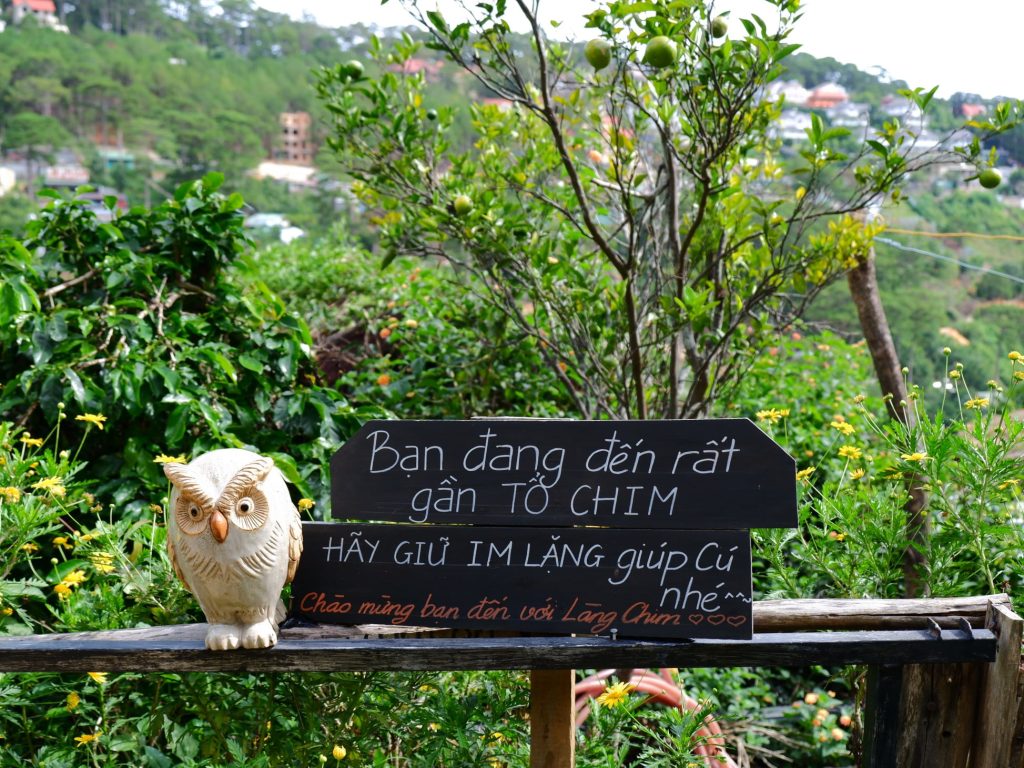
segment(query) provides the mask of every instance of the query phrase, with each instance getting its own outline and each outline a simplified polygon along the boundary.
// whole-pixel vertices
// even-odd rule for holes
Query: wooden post
[[[531,694],[530,715],[531,739],[530,768],[574,768],[575,761],[574,671],[570,670],[530,670]]]
[[[896,765],[902,768],[925,765],[929,768],[965,768],[972,764],[971,756],[978,742],[978,735],[975,726],[977,708],[979,701],[978,687],[986,665],[970,663],[952,664],[908,665],[904,667],[902,698],[899,719],[901,726]]]
[[[868,667],[867,690],[864,717],[864,741],[863,768],[895,768],[897,764],[897,752],[901,727],[900,715],[904,666],[875,664]]]
[[[1024,620],[1006,605],[990,604],[987,626],[997,634],[997,655],[994,662],[983,665],[978,698],[978,711],[974,744],[975,752],[971,768],[1002,768],[1013,765],[1011,758],[1015,727],[1024,704],[1021,700],[1019,682],[1021,663],[1021,646]],[[1018,755],[1017,765],[1022,765]]]

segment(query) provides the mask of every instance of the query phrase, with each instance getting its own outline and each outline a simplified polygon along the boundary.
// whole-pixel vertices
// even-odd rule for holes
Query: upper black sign
[[[757,527],[793,527],[797,525],[795,460],[748,419],[620,421],[500,420],[444,421],[370,421],[333,456],[331,463],[333,516],[338,519],[505,525],[584,526],[721,530]]]

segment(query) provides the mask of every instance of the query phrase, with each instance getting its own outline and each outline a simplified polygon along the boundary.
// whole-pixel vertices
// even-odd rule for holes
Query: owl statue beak
[[[210,519],[209,525],[211,533],[218,543],[224,543],[228,534],[228,522],[225,516],[221,513],[219,509],[214,509]]]

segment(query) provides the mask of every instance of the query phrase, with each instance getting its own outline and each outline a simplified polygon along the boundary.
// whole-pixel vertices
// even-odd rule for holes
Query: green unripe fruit
[[[655,68],[662,68],[667,67],[675,63],[678,53],[676,43],[666,36],[656,36],[648,42],[642,61],[646,64]]]
[[[471,198],[465,194],[461,194],[456,196],[452,204],[454,213],[460,217],[465,217],[473,210],[474,204]]]
[[[589,41],[584,48],[584,55],[590,65],[596,70],[600,70],[608,66],[611,60],[611,48],[610,44],[607,40],[600,38],[596,38]]]
[[[363,64],[357,60],[351,60],[344,65],[344,72],[353,81],[361,79],[364,72]]]
[[[978,177],[978,180],[982,187],[989,189],[993,189],[999,186],[1002,180],[1001,172],[993,168],[988,168],[981,172]]]
[[[711,27],[711,33],[714,38],[719,38],[725,36],[728,31],[728,22],[724,16],[718,16],[712,20]]]
[[[438,112],[434,109],[429,109],[426,113],[427,120],[435,121],[438,117]]]

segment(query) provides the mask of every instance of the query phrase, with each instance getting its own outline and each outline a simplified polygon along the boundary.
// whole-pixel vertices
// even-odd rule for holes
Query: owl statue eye
[[[176,522],[183,533],[192,536],[201,534],[206,528],[206,521],[207,515],[202,506],[194,500],[179,496],[175,511]]]
[[[240,497],[234,506],[235,513],[234,522],[238,527],[244,530],[255,530],[261,527],[268,518],[270,510],[269,505],[264,494],[260,492],[258,488],[251,488],[247,494]]]

